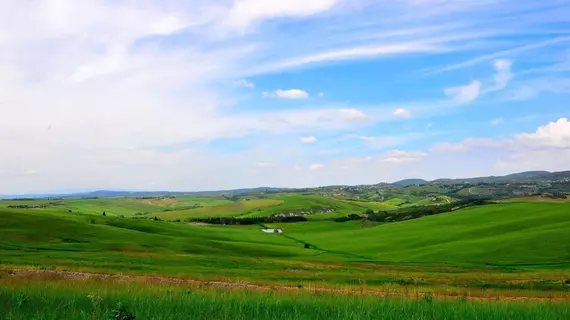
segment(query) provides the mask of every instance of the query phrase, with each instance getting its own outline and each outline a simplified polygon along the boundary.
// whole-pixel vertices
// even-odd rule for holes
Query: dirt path
[[[296,286],[274,285],[264,285],[248,283],[198,280],[192,279],[170,277],[154,276],[122,275],[70,271],[52,270],[24,269],[16,269],[0,268],[0,272],[4,272],[13,277],[29,277],[46,278],[55,280],[60,279],[75,279],[79,280],[96,279],[140,282],[145,283],[153,283],[176,284],[187,285],[201,287],[224,288],[241,288],[265,291],[292,291],[314,293],[326,293],[342,295],[364,295],[384,297],[394,297],[423,299],[426,293],[437,299],[457,299],[462,297],[468,300],[479,301],[532,301],[555,302],[570,302],[570,295],[566,295],[554,297],[543,297],[519,295],[515,296],[500,295],[500,292],[488,292],[456,293],[452,292],[442,293],[434,293],[415,291],[413,290],[419,288],[413,288],[409,291],[388,291],[369,289],[338,289],[319,287],[307,287],[299,288]]]

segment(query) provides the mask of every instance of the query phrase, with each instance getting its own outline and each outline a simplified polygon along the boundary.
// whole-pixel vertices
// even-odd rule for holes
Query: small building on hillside
[[[262,232],[267,233],[283,233],[281,229],[262,229],[261,228]]]

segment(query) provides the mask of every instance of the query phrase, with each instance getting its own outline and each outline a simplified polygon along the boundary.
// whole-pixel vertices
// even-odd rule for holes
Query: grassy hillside
[[[412,186],[402,189],[407,191],[398,198],[394,198],[384,201],[363,201],[356,199],[345,199],[323,196],[296,194],[278,194],[234,197],[231,202],[228,198],[215,197],[143,198],[99,198],[83,199],[75,198],[59,200],[0,200],[0,209],[15,205],[24,205],[33,206],[57,202],[59,205],[48,208],[42,208],[36,210],[61,211],[84,214],[101,215],[104,211],[107,216],[141,217],[152,218],[156,216],[165,220],[183,220],[191,218],[222,217],[263,217],[281,213],[286,214],[306,215],[310,219],[323,220],[356,213],[362,213],[369,209],[376,211],[384,211],[397,209],[404,206],[419,205],[435,205],[449,203],[453,199],[444,195],[436,195],[437,201],[430,194],[436,192],[438,188],[429,186],[421,187]]]
[[[530,196],[528,197],[513,198],[509,199],[501,200],[500,202],[508,203],[517,202],[534,202],[553,203],[566,203],[570,202],[570,196],[565,199],[554,199],[546,197],[538,196]]]
[[[63,204],[56,207],[60,209],[77,213],[92,214],[100,215],[105,211],[107,215],[116,216],[133,216],[139,214],[162,212],[166,210],[182,210],[186,207],[198,205],[204,207],[219,206],[231,203],[229,200],[214,198],[187,198],[163,199],[147,199],[125,198],[70,199],[58,200],[47,200],[43,199],[33,200],[0,200],[0,207],[7,207],[13,205],[24,205],[45,204],[51,202],[60,202]]]
[[[501,288],[528,289],[528,281],[539,281],[532,285],[564,292],[569,288],[561,283],[570,277],[570,204],[536,203],[506,203],[467,209],[403,222],[384,224],[356,221],[342,223],[319,221],[274,225],[284,229],[284,235],[262,233],[259,226],[206,226],[73,213],[58,207],[43,209],[0,209],[0,265],[43,268],[180,276],[214,280],[219,279],[265,283],[317,283],[321,285],[358,285],[360,281],[376,286],[417,283],[427,288],[444,286],[445,290],[473,290],[472,286],[497,286],[496,281],[501,282]],[[310,248],[304,249],[305,242],[310,244]],[[450,273],[451,266],[457,270]]]
[[[365,202],[353,200],[344,200],[328,197],[294,194],[277,194],[268,199],[255,199],[247,200],[243,199],[232,203],[196,209],[167,212],[156,214],[159,218],[170,220],[204,217],[214,217],[218,216],[231,217],[262,217],[280,213],[287,214],[304,214],[310,219],[327,219],[346,215],[352,213],[364,213],[367,209],[380,210],[390,210],[398,207],[389,203],[375,202]]]
[[[474,264],[529,265],[542,266],[555,264],[570,265],[570,204],[530,203],[510,203],[470,208],[451,213],[443,214],[402,222],[378,225],[366,228],[357,227],[354,223],[348,224],[346,230],[340,230],[331,222],[322,222],[322,227],[307,224],[281,225],[288,235],[323,248],[329,248],[335,251],[349,252],[375,260],[398,262],[425,262],[459,264]],[[335,226],[331,231],[329,225]]]
[[[160,218],[169,220],[182,219],[186,219],[194,217],[212,217],[221,216],[226,217],[243,216],[255,211],[256,212],[260,212],[269,208],[278,206],[283,203],[283,200],[277,199],[259,199],[245,200],[246,199],[238,201],[220,205],[211,206],[195,209],[159,213],[156,216]]]

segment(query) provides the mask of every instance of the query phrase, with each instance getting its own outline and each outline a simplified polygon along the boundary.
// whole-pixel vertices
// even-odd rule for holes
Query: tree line
[[[371,209],[367,209],[363,214],[352,214],[334,219],[337,222],[344,222],[354,220],[364,219],[377,222],[393,222],[409,220],[437,214],[449,212],[472,206],[486,205],[496,203],[488,200],[478,199],[471,199],[469,200],[463,200],[444,205],[430,206],[412,206],[390,211],[381,211],[375,212]]]
[[[193,222],[197,222],[210,224],[227,225],[252,225],[266,223],[298,222],[308,221],[308,219],[303,216],[290,216],[286,217],[274,216],[268,216],[266,217],[247,217],[243,218],[231,217],[220,217],[198,218],[192,218],[186,221]]]

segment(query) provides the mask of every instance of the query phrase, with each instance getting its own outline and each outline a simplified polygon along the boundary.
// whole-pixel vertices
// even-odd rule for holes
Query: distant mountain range
[[[59,194],[29,194],[7,195],[0,195],[0,199],[11,199],[34,198],[99,198],[122,197],[142,197],[165,196],[178,196],[185,195],[189,196],[235,194],[254,192],[273,191],[279,191],[288,190],[284,188],[257,187],[259,188],[249,188],[229,190],[207,191],[190,192],[170,191],[123,191],[101,190],[90,192]]]
[[[449,179],[439,179],[431,181],[427,181],[422,179],[407,179],[399,181],[393,183],[393,185],[404,186],[423,184],[448,183],[504,183],[508,182],[541,181],[541,180],[548,181],[557,180],[565,178],[570,178],[570,171],[557,172],[539,171],[528,171],[524,172],[502,176],[492,176],[471,178]]]
[[[31,198],[75,198],[98,197],[102,198],[107,197],[132,197],[155,196],[176,196],[185,195],[189,196],[224,195],[239,194],[264,191],[275,192],[289,190],[300,190],[302,189],[286,188],[258,187],[256,188],[248,188],[228,190],[189,192],[155,191],[123,191],[101,190],[90,192],[63,194],[30,194],[8,195],[0,195],[0,199]],[[564,179],[570,179],[570,171],[555,172],[541,171],[529,171],[501,176],[495,176],[455,179],[438,179],[431,181],[416,178],[401,180],[387,185],[391,185],[395,187],[403,187],[413,185],[453,183],[469,183],[473,184],[480,183],[497,183],[520,182],[554,181]]]

